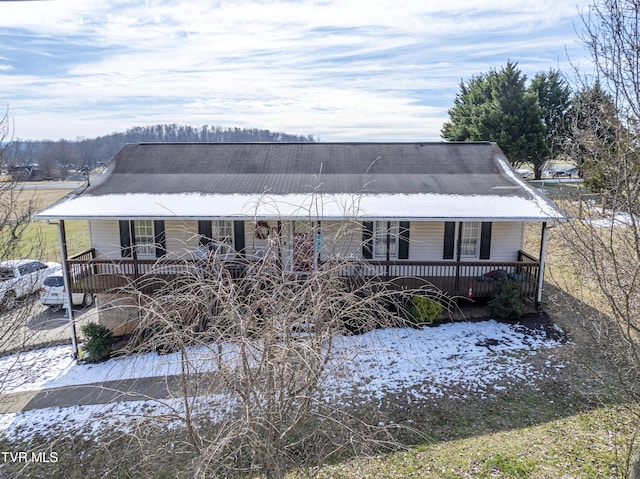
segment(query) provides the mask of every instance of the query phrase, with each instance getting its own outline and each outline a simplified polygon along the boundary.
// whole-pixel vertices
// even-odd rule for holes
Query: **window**
[[[46,269],[47,266],[42,263],[38,262],[32,262],[19,266],[18,270],[22,276],[34,273],[41,269]]]
[[[389,239],[389,257],[395,259],[398,255],[398,231],[399,229],[397,221],[388,222],[386,221],[375,221],[373,226],[373,256],[377,258],[386,258],[387,254],[387,239]]]
[[[135,257],[146,258],[161,257],[166,251],[166,243],[164,221],[160,220],[119,220],[119,230],[121,250],[121,254],[123,258],[129,258],[134,257],[134,250],[133,246],[135,245]]]
[[[155,248],[156,248],[153,223],[152,220],[138,220],[133,221],[135,242],[137,255],[140,257],[155,257]]]
[[[223,255],[232,254],[234,250],[233,245],[233,222],[224,220],[212,220],[211,240],[210,247],[217,254]]]
[[[478,251],[480,231],[480,222],[466,222],[462,224],[461,245],[461,257],[478,257]]]

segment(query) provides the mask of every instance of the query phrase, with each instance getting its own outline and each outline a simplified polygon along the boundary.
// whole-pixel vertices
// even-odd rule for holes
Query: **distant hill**
[[[73,175],[87,167],[91,169],[109,162],[126,143],[155,142],[312,142],[316,141],[312,135],[302,136],[260,129],[235,128],[204,125],[199,127],[172,124],[162,125],[132,127],[125,131],[90,139],[83,138],[72,141],[67,140],[51,141],[34,141],[14,140],[3,153],[2,168],[15,167],[37,168],[41,176],[45,178],[58,179]]]

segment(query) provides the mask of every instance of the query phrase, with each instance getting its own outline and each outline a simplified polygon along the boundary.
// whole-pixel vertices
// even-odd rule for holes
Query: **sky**
[[[440,130],[462,81],[513,61],[530,80],[537,72],[559,69],[571,78],[574,65],[587,72],[591,62],[577,35],[590,0],[316,0],[169,0],[66,0],[0,1],[0,109],[8,108],[15,139],[44,140],[91,138],[137,126],[160,124],[207,125],[260,129],[312,136],[321,141],[440,141]]]

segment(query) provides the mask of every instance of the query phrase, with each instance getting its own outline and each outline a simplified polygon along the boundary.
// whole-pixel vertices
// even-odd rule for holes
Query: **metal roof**
[[[495,143],[213,143],[147,143],[126,145],[116,156],[110,165],[107,180],[84,194],[99,195],[125,193],[179,193],[194,192],[207,194],[262,193],[280,194],[305,193],[318,190],[330,193],[411,193],[482,194],[490,192],[494,186],[506,186],[513,184],[506,178],[495,160],[496,156],[504,156]]]
[[[40,219],[136,217],[132,210],[139,209],[139,216],[164,217],[161,211],[146,205],[161,197],[170,203],[172,198],[183,198],[186,194],[203,196],[219,203],[232,197],[256,202],[263,195],[268,195],[273,201],[294,195],[356,195],[363,199],[383,196],[393,203],[393,198],[405,197],[398,207],[406,208],[407,196],[441,198],[455,196],[457,200],[466,199],[470,205],[479,198],[490,198],[493,210],[485,211],[486,217],[543,219],[562,215],[552,203],[517,176],[497,145],[489,142],[422,143],[144,143],[127,145],[115,156],[104,174],[92,178],[93,185],[76,198],[57,204],[35,216]],[[201,201],[193,201],[193,212],[183,205],[176,209],[181,217],[221,216],[230,217],[248,213],[221,207],[203,209]],[[443,202],[438,201],[439,212],[431,211],[427,206],[414,212],[419,218],[431,219],[447,217],[447,211],[442,211]],[[520,204],[529,203],[541,213],[521,210],[509,215],[508,208],[510,199],[517,199]],[[116,205],[123,195],[138,203],[125,209]],[[170,204],[165,206],[167,217],[175,217]],[[397,217],[414,217],[406,211],[398,211]],[[499,213],[495,208],[496,199],[504,204]],[[384,211],[386,216],[394,206],[387,204]],[[369,211],[367,215],[376,218],[376,211]],[[456,208],[464,212],[464,206]]]

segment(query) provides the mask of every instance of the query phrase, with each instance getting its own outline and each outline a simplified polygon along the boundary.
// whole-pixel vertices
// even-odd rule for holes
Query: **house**
[[[27,165],[23,166],[11,166],[9,169],[9,174],[11,177],[12,181],[20,182],[27,181],[41,181],[46,179],[45,175],[45,171],[41,169],[36,165]]]
[[[59,224],[63,259],[71,291],[97,294],[97,304],[107,310],[115,280],[147,271],[161,257],[164,264],[209,253],[213,244],[216,254],[234,261],[236,265],[260,256],[275,242],[282,267],[294,273],[303,273],[334,257],[353,258],[366,265],[344,273],[371,277],[402,278],[401,285],[421,278],[430,281],[450,294],[477,297],[491,294],[493,274],[502,269],[523,280],[523,295],[539,305],[541,301],[547,228],[565,217],[552,202],[521,179],[495,143],[486,142],[434,143],[146,143],[126,145],[87,188],[35,215],[36,219],[54,221]],[[66,258],[64,220],[89,220],[92,249],[72,258]],[[540,223],[540,258],[522,252],[526,223]]]

